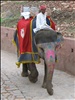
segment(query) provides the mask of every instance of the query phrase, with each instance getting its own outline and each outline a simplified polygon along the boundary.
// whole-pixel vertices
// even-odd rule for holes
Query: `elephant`
[[[61,46],[61,42],[62,43],[64,39],[63,40],[63,35],[59,32],[57,32],[51,28],[50,29],[44,28],[46,29],[42,29],[38,31],[35,33],[33,32],[33,28],[37,27],[36,26],[36,16],[32,21],[31,27],[32,26],[31,30],[32,32],[31,37],[32,35],[32,39],[33,47],[36,49],[33,51],[37,51],[37,56],[39,56],[40,59],[41,57],[44,61],[44,77],[42,87],[46,89],[48,90],[46,91],[50,94],[48,95],[53,95],[53,86],[52,82],[54,69],[55,68],[55,64],[57,59],[57,54],[58,48],[62,47]],[[23,54],[19,57],[22,58],[18,60],[21,60],[22,66],[22,74],[21,72],[22,77],[28,77],[30,81],[30,82],[35,83],[38,81],[38,75],[39,75],[35,62],[29,62],[31,63],[25,62],[24,61],[28,60],[29,59],[23,59],[24,58],[22,57],[26,58],[26,57],[30,59],[30,57],[33,58],[32,56],[34,55],[28,56],[30,55],[22,55],[25,53],[21,53]],[[19,42],[21,41],[19,41],[17,33],[18,33],[17,30],[16,30],[14,34],[14,40],[16,44],[17,48],[17,53],[18,51],[17,56],[19,52],[18,50],[20,49],[19,46]],[[50,22],[48,18],[47,21],[48,23],[46,24],[50,25]],[[29,32],[26,34],[30,34]],[[22,64],[22,59],[23,61],[23,63]],[[38,57],[34,57],[37,58],[38,58]],[[25,22],[24,24],[26,24]]]
[[[57,55],[56,55],[59,47],[60,49],[61,45],[61,44],[64,39],[63,40],[63,35],[59,32],[57,32],[52,29],[42,29],[38,31],[33,38],[35,45],[36,46],[38,50],[38,54],[40,57],[41,58],[44,60],[44,78],[43,82],[42,87],[47,89],[47,93],[48,91],[49,95],[53,95],[53,86],[52,82],[53,74],[54,70],[57,57]],[[27,64],[23,64],[22,71],[21,75],[24,77],[27,77],[28,76],[30,81],[34,83],[37,82],[39,73],[38,73],[35,63],[28,64],[27,62]],[[28,72],[29,71],[31,72]]]

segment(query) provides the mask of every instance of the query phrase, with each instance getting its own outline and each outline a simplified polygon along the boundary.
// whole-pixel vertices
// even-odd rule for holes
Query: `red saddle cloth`
[[[18,61],[16,63],[17,66],[20,67],[20,64],[29,63],[40,63],[40,59],[38,53],[38,51],[35,45],[34,45],[32,33],[32,21],[33,17],[29,19],[24,20],[26,19],[23,19],[23,18],[18,21],[17,27],[17,31],[15,32],[13,42],[16,44],[18,53]]]
[[[26,52],[32,52],[32,40],[31,27],[31,22],[32,18],[28,19],[24,20],[26,19],[20,19],[17,25],[18,37],[19,44],[19,48],[20,54],[22,54]]]
[[[57,30],[55,28],[56,24],[55,23],[51,18],[50,16],[47,16],[48,20],[49,18],[51,28],[54,30]]]

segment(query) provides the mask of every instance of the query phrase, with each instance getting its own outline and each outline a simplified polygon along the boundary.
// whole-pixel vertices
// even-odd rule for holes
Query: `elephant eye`
[[[43,53],[44,51],[44,49],[40,47],[40,48],[42,51]]]

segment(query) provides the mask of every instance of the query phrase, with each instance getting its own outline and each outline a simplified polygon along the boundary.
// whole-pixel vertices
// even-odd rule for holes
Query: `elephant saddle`
[[[19,20],[17,25],[17,29],[14,35],[14,39],[13,40],[15,43],[17,47],[18,53],[19,51],[18,62],[16,64],[19,68],[21,63],[23,64],[24,63],[37,63],[35,64],[40,63],[40,59],[38,53],[38,51],[33,41],[33,40],[32,36],[33,38],[32,31],[32,19],[34,18],[26,19],[26,20],[22,18],[22,19]]]

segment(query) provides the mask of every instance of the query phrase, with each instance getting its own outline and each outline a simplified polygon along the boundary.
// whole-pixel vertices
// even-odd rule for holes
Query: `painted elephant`
[[[35,34],[34,39],[35,44],[38,50],[38,53],[40,57],[44,60],[44,70],[45,70],[44,72],[45,76],[44,74],[44,78],[43,82],[42,87],[47,89],[47,92],[51,95],[53,95],[53,89],[52,89],[53,87],[52,82],[53,74],[55,66],[56,58],[57,58],[56,56],[56,52],[57,48],[59,48],[61,44],[62,40],[63,42],[63,37],[61,33],[57,32],[55,32],[55,31],[51,29],[52,30],[47,29],[43,29],[39,31]],[[28,76],[30,81],[34,83],[37,81],[38,77],[38,72],[36,68],[36,65],[33,63],[29,64],[23,64],[22,76]],[[31,73],[28,73],[28,69],[30,72]]]

